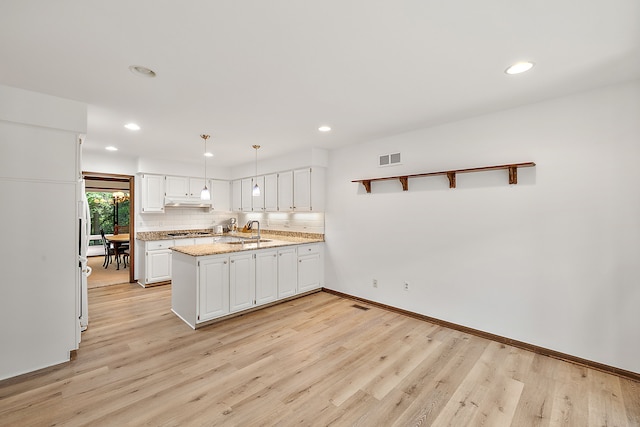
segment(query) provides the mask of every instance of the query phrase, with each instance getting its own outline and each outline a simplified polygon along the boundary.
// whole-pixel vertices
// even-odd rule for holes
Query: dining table
[[[119,270],[120,262],[120,249],[122,245],[126,243],[128,244],[130,240],[130,237],[128,233],[121,234],[117,234],[108,236],[105,236],[108,242],[113,244],[114,249],[114,253],[116,260],[117,266],[117,270]]]

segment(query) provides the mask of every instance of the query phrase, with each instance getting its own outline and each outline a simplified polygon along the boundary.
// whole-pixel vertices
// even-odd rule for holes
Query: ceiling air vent
[[[401,163],[401,154],[399,153],[393,153],[391,154],[380,155],[379,158],[379,166],[389,166],[399,164]]]

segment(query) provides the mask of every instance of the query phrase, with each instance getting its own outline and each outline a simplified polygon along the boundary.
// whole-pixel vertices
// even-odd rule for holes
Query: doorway
[[[135,223],[134,219],[135,205],[135,177],[130,175],[109,174],[83,171],[83,177],[85,181],[85,189],[91,213],[91,233],[89,250],[90,262],[95,274],[93,279],[97,286],[124,282],[135,283]],[[120,266],[121,270],[117,268],[117,263],[111,268],[111,264],[105,269],[102,264],[104,259],[105,251],[101,234],[101,229],[108,235],[129,233],[129,255],[126,269],[121,262]],[[89,287],[97,287],[92,285],[92,274],[89,278]]]

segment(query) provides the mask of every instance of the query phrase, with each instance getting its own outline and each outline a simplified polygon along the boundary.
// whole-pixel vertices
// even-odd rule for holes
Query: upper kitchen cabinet
[[[169,199],[190,199],[199,200],[201,192],[205,184],[205,179],[196,177],[170,176],[166,176],[166,182],[165,186],[166,196]],[[211,183],[207,179],[207,187],[211,190]]]
[[[253,207],[252,200],[252,196],[253,178],[246,178],[241,180],[241,211],[246,212],[251,212]]]
[[[293,171],[293,211],[315,211],[320,212],[324,210],[324,169],[320,168],[305,168]]]
[[[146,213],[160,213],[164,212],[165,177],[161,175],[154,175],[144,174],[141,176],[142,190],[142,203],[141,212]]]
[[[263,189],[264,199],[264,210],[268,212],[274,212],[278,211],[278,174],[272,174],[264,176],[264,185]]]
[[[231,210],[235,212],[242,212],[242,180],[234,180],[231,185],[232,185]]]
[[[264,176],[258,176],[253,179],[252,190],[252,211],[257,212],[261,212],[265,210],[265,193],[264,180]],[[260,190],[260,194],[256,196],[253,195],[253,187],[257,184]]]
[[[170,198],[184,198],[189,197],[190,188],[189,185],[189,177],[173,176],[166,176],[166,181],[165,188],[166,196]]]
[[[256,177],[258,184],[261,189],[261,196],[252,197],[252,190],[255,183],[255,178],[247,178],[233,182],[232,195],[232,207],[235,212],[273,212],[277,211],[284,212],[322,212],[324,208],[324,168],[305,168],[296,170],[288,171]]]
[[[286,212],[289,211],[293,211],[293,171],[289,171],[285,172],[278,173],[278,210]]]
[[[211,183],[212,199],[213,205],[213,209],[217,211],[231,211],[230,198],[230,185],[229,181],[214,179],[210,181]]]

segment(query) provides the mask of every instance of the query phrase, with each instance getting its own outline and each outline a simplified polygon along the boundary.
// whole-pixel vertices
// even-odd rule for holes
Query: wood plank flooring
[[[90,325],[75,359],[70,363],[0,382],[0,426],[90,425],[95,426],[238,426],[535,426],[640,426],[640,384],[632,381],[448,329],[376,307],[365,310],[353,307],[354,301],[321,292],[193,331],[170,312],[170,286],[143,289],[133,283],[90,289]]]

